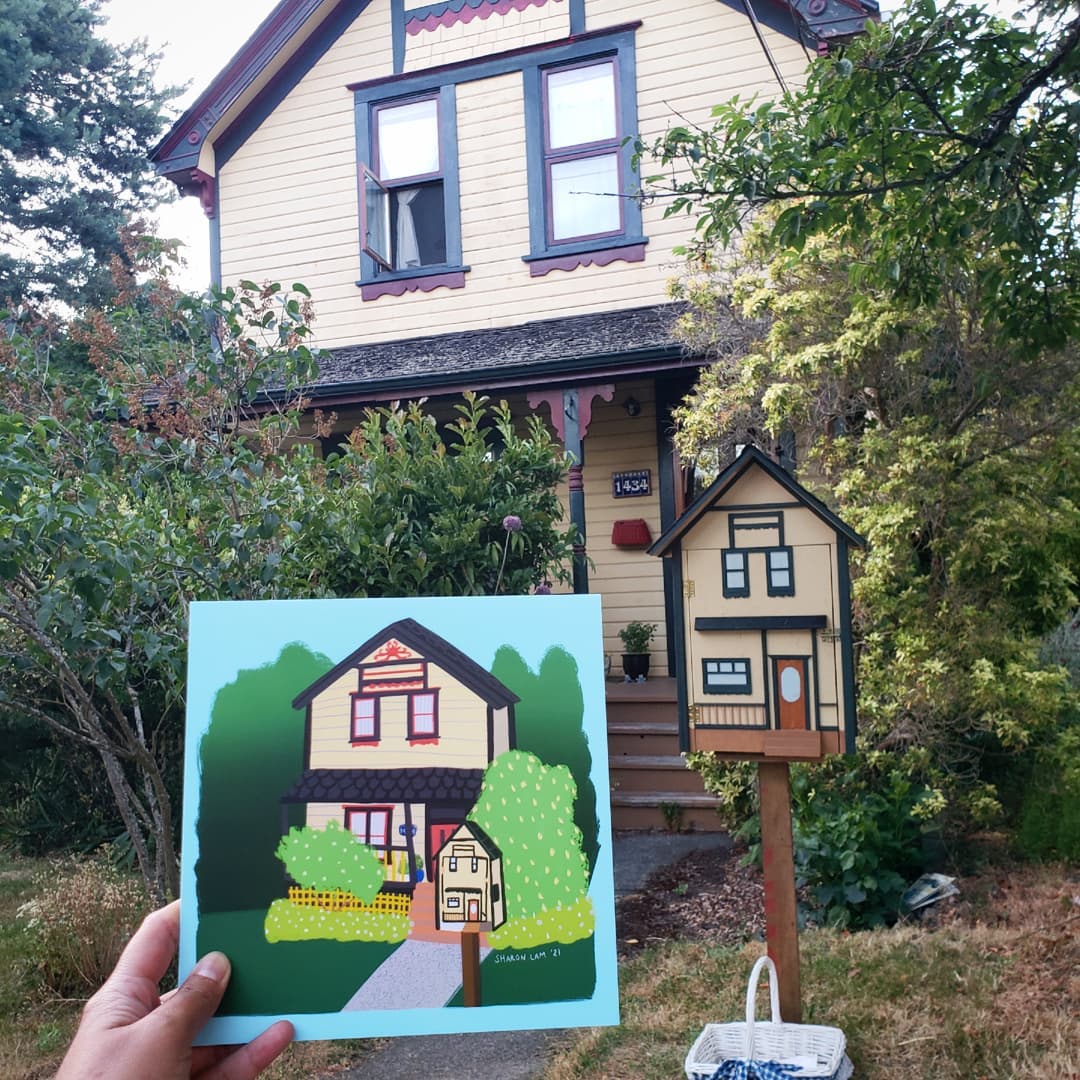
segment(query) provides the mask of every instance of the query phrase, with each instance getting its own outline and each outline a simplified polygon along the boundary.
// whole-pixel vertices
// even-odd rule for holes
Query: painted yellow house
[[[451,835],[437,854],[437,929],[442,930],[460,929],[465,924],[472,924],[485,931],[497,930],[506,920],[505,899],[501,852],[484,830],[473,822],[467,821]]]
[[[670,441],[670,410],[691,389],[704,358],[688,354],[672,332],[678,309],[666,288],[682,262],[671,251],[688,238],[691,218],[664,216],[665,200],[642,198],[631,138],[660,136],[671,123],[707,122],[712,107],[735,96],[772,95],[800,80],[809,56],[857,33],[877,11],[876,0],[360,0],[283,0],[153,151],[154,164],[185,193],[200,198],[210,223],[213,277],[225,286],[241,279],[305,283],[314,298],[317,344],[330,352],[310,393],[314,405],[336,412],[338,438],[352,429],[365,405],[424,396],[438,413],[467,389],[506,399],[517,416],[536,412],[549,421],[574,461],[563,499],[579,534],[573,588],[604,594],[604,649],[615,658],[622,652],[617,632],[630,620],[658,623],[651,672],[674,674],[677,594],[669,561],[648,558],[642,545],[620,543],[619,521],[657,537],[670,527],[693,495]]]
[[[499,754],[515,746],[514,707],[519,698],[459,649],[410,618],[386,626],[295,698],[292,707],[305,710],[304,768],[302,774],[282,798],[282,804],[304,804],[306,825],[319,828],[335,819],[382,857],[387,870],[387,889],[411,889],[417,881],[418,855],[429,874],[434,855],[460,826],[478,797],[485,768]]]
[[[681,617],[677,626],[677,676],[683,748],[748,759],[809,760],[853,750],[856,728],[848,548],[865,542],[816,498],[756,448],[747,448],[649,550],[666,559],[680,585]]]

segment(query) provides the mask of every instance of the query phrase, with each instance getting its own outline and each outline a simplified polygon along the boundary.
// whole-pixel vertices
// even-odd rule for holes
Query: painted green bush
[[[587,894],[588,864],[582,850],[582,832],[573,821],[576,786],[569,768],[563,765],[546,766],[533,754],[513,749],[500,755],[487,769],[480,796],[469,817],[488,833],[502,852],[508,924],[499,932],[509,937],[519,931],[514,924],[570,909]],[[529,944],[562,939],[540,935]],[[557,915],[550,918],[551,928],[559,921]]]
[[[322,830],[309,827],[293,828],[281,840],[276,850],[277,857],[283,861],[290,876],[302,886],[317,889],[338,889],[351,893],[363,902],[370,903],[379,891],[385,876],[382,864],[370,847],[357,841],[339,822],[331,820]]]
[[[547,943],[556,942],[567,944],[590,937],[595,930],[595,914],[591,898],[583,896],[568,906],[558,905],[537,915],[521,918],[511,918],[498,930],[489,934],[488,941],[493,949],[526,949]]]
[[[344,942],[390,942],[403,941],[407,936],[409,928],[409,917],[403,914],[357,911],[329,911],[315,907],[298,905],[286,899],[277,899],[271,905],[265,920],[265,936],[269,943],[326,939]]]

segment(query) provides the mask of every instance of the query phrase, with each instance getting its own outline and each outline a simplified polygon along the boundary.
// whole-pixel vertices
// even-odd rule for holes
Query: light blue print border
[[[583,724],[592,759],[591,776],[597,795],[599,851],[589,889],[596,915],[595,937],[596,984],[592,998],[540,1004],[225,1017],[212,1019],[196,1040],[201,1044],[247,1042],[278,1018],[292,1021],[298,1040],[379,1037],[606,1025],[619,1023],[612,859],[600,598],[596,596],[531,596],[511,597],[203,602],[191,604],[181,877],[182,904],[179,969],[182,980],[194,966],[198,920],[195,866],[198,859],[199,742],[207,730],[216,694],[242,672],[274,663],[285,646],[296,641],[336,663],[389,623],[411,617],[490,671],[498,647],[511,646],[534,672],[549,649],[560,646],[576,659],[584,704]]]

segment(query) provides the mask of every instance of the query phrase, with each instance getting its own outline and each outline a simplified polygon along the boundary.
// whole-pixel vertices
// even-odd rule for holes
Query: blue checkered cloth
[[[702,1076],[702,1080],[789,1080],[792,1074],[802,1071],[798,1065],[781,1063],[773,1061],[757,1061],[745,1059],[728,1059],[709,1077]]]

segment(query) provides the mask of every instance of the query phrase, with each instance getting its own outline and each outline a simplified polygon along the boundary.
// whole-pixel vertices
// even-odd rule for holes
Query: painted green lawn
[[[200,920],[197,942],[198,955],[217,948],[227,953],[233,964],[233,976],[218,1015],[267,1015],[289,1013],[314,1013],[339,1011],[356,991],[401,943],[344,943],[330,940],[320,941],[267,943],[263,929],[265,910],[246,911],[205,914]]]
[[[484,960],[481,967],[481,1000],[483,1005],[527,1004],[589,998],[593,993],[596,981],[594,939],[590,937],[568,945],[554,943],[523,950],[493,950]],[[458,1007],[463,1004],[461,988],[447,1004]]]

